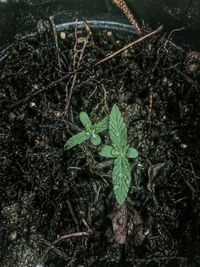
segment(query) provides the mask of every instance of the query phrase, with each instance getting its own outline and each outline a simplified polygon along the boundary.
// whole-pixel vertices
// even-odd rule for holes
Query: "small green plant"
[[[138,153],[136,149],[131,147],[128,145],[127,128],[122,117],[121,113],[116,105],[114,105],[109,116],[105,117],[103,120],[96,124],[92,125],[90,120],[88,116],[85,112],[80,112],[80,119],[82,123],[85,128],[85,130],[76,135],[72,136],[66,143],[64,148],[69,149],[90,139],[93,145],[100,145],[101,139],[99,135],[102,131],[109,130],[109,134],[112,144],[104,146],[99,153],[101,156],[114,159],[114,167],[112,173],[112,180],[116,199],[119,204],[123,204],[127,196],[130,185],[131,179],[131,170],[130,165],[128,159],[133,159],[137,157]]]
[[[92,144],[96,146],[101,144],[101,139],[99,135],[99,133],[108,129],[108,117],[106,117],[101,121],[100,122],[93,125],[92,125],[91,121],[89,117],[86,112],[81,112],[80,115],[80,120],[83,125],[85,128],[86,129],[77,134],[71,137],[66,143],[64,147],[65,149],[69,149],[73,147],[82,143],[87,140],[90,140]]]
[[[131,170],[130,165],[128,159],[131,158],[137,158],[138,154],[137,150],[129,147],[128,142],[127,133],[127,129],[122,117],[121,113],[116,105],[114,105],[111,112],[109,120],[109,133],[112,144],[112,146],[106,146],[101,150],[100,155],[106,157],[111,158],[115,158],[114,162],[114,166],[112,174],[112,180],[114,188],[114,191],[116,199],[119,204],[123,204],[127,196],[130,185],[131,179]]]

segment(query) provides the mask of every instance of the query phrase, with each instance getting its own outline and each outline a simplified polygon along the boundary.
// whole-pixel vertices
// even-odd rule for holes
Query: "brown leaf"
[[[149,180],[147,185],[147,189],[151,192],[154,192],[154,188],[155,184],[154,185],[155,178],[158,174],[160,170],[165,164],[166,163],[158,163],[154,165],[151,165],[148,170],[148,176]]]
[[[133,208],[129,208],[129,215],[131,219],[132,220],[134,225],[138,225],[143,224],[143,222],[142,218],[140,214],[137,210]]]
[[[112,219],[112,226],[114,235],[114,239],[115,239],[117,243],[121,244],[125,244],[127,239],[127,207],[125,203],[119,206],[118,205],[116,212],[113,214]]]
[[[136,209],[132,208],[128,210],[129,219],[128,226],[128,236],[130,236],[131,235],[134,242],[135,246],[138,246],[142,244],[145,238],[148,233],[148,229],[145,230],[143,226],[143,222],[142,218],[140,214]]]

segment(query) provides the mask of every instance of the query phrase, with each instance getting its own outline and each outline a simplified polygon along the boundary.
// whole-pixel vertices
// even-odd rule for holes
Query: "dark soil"
[[[23,37],[19,35],[6,52],[7,58],[1,63],[0,76],[0,158],[1,162],[0,179],[0,203],[1,207],[0,226],[0,262],[2,267],[47,266],[135,266],[200,266],[200,164],[200,140],[199,136],[200,124],[200,54],[196,52],[185,52],[176,48],[168,41],[167,36],[157,35],[106,62],[95,67],[94,63],[109,53],[123,47],[129,40],[117,33],[91,32],[87,29],[80,33],[73,29],[66,33],[58,34],[59,51],[55,44],[55,37],[51,29],[41,27],[38,34]],[[81,128],[79,117],[80,111],[86,111],[93,121],[97,121],[109,113],[114,103],[118,105],[123,114],[127,125],[130,144],[138,149],[139,157],[132,163],[132,182],[127,201],[127,205],[132,224],[132,231],[124,245],[118,244],[112,232],[112,221],[116,206],[111,183],[112,164],[102,159],[95,148],[88,143],[76,147],[69,151],[64,151],[63,147],[66,140]],[[57,240],[62,235],[85,232],[87,235],[66,238],[61,241]],[[106,144],[108,136],[102,136]]]

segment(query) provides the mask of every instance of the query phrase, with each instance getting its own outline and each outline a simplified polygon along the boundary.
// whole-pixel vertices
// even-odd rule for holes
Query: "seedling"
[[[99,133],[108,129],[108,117],[106,117],[101,121],[100,122],[93,125],[92,125],[91,121],[89,117],[86,112],[81,112],[80,115],[80,120],[81,122],[85,128],[86,129],[77,134],[71,137],[66,143],[64,147],[65,149],[69,149],[86,141],[86,140],[90,140],[93,145],[97,146],[101,144],[101,139],[99,135]]]
[[[128,159],[131,158],[137,158],[138,154],[137,150],[129,147],[128,142],[127,133],[127,129],[122,117],[121,113],[116,105],[114,105],[111,112],[109,120],[109,133],[112,144],[112,146],[106,146],[101,150],[100,155],[106,157],[110,158],[114,158],[114,166],[112,174],[112,180],[116,199],[119,204],[123,204],[127,196],[130,185],[131,179],[131,170],[130,165]]]
[[[97,146],[101,144],[101,138],[98,134],[108,129],[110,138],[112,145],[105,145],[101,150],[99,154],[104,157],[110,158],[114,158],[114,167],[112,173],[112,181],[114,189],[115,196],[118,204],[123,204],[127,196],[130,185],[131,179],[131,170],[130,165],[128,159],[133,159],[137,157],[138,153],[136,149],[129,146],[128,144],[127,129],[123,119],[121,113],[116,105],[114,105],[109,116],[105,117],[103,120],[93,126],[88,116],[85,112],[80,112],[80,119],[82,123],[85,128],[85,130],[76,135],[72,136],[66,143],[64,148],[69,149],[90,139],[93,145]]]

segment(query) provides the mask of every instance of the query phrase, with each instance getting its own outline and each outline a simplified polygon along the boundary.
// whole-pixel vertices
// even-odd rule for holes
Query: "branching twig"
[[[78,69],[82,60],[84,53],[86,47],[88,42],[89,37],[89,33],[88,35],[84,40],[84,42],[81,50],[77,50],[77,38],[76,27],[75,30],[75,38],[76,40],[74,48],[74,54],[75,54],[73,62],[74,69],[76,64],[76,70]],[[63,114],[65,117],[68,111],[69,106],[72,95],[73,89],[74,89],[78,73],[76,71],[74,76],[72,80],[71,86],[69,90],[69,94],[67,94],[68,90],[68,84],[70,83],[67,83],[66,88],[66,103]],[[78,57],[78,62],[76,63],[75,59],[78,54],[80,54],[79,59]],[[75,69],[73,70],[75,71]]]
[[[97,62],[96,62],[95,66],[96,66],[103,63],[108,60],[112,58],[117,55],[121,54],[123,52],[127,49],[133,46],[138,43],[139,43],[152,36],[160,32],[163,28],[163,26],[158,27],[155,31],[151,32],[140,38],[132,42],[120,49],[115,52],[112,53],[107,55],[106,57]]]

